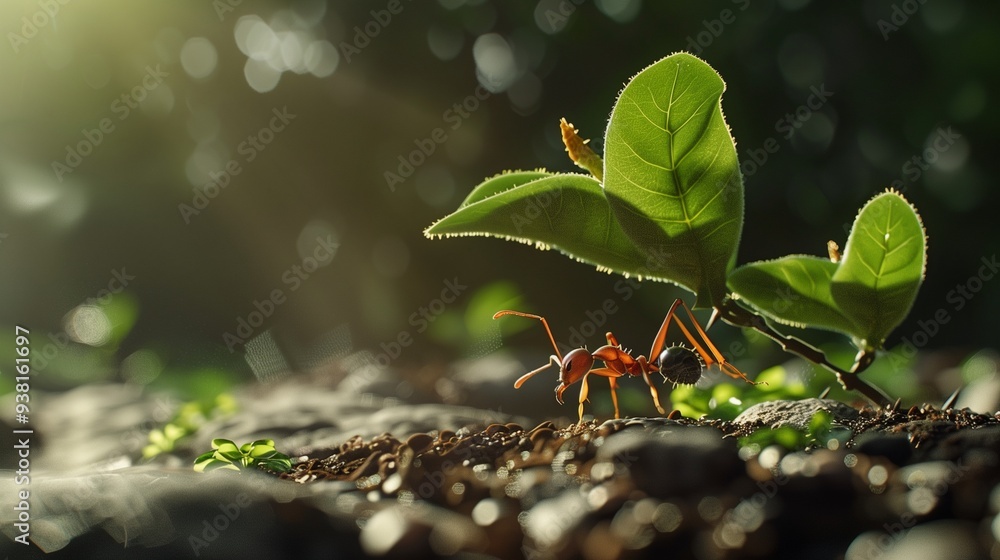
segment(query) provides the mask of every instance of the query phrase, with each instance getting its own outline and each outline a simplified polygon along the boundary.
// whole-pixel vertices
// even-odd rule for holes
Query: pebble
[[[761,402],[748,408],[733,420],[733,424],[742,425],[748,432],[761,427],[774,428],[789,426],[801,430],[806,430],[816,413],[821,410],[831,413],[835,424],[845,423],[858,418],[858,411],[852,407],[841,402],[829,399],[808,398],[796,401],[781,400]]]

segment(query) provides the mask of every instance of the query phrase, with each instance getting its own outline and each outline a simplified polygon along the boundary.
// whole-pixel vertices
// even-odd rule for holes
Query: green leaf
[[[254,445],[250,451],[249,456],[253,458],[266,458],[272,456],[277,452],[273,446],[265,445]]]
[[[213,457],[215,452],[213,451],[209,451],[200,455],[196,458],[195,463],[204,462]]]
[[[224,441],[218,445],[214,455],[218,458],[224,458],[230,460],[236,460],[243,456],[243,453],[232,441]],[[212,447],[216,447],[214,441]]]
[[[719,306],[727,294],[726,277],[734,262],[743,223],[743,188],[735,145],[721,111],[721,96],[725,88],[722,78],[705,62],[687,53],[676,53],[644,69],[625,87],[614,107],[606,135],[604,184],[609,202],[623,230],[643,253],[652,256],[655,264],[650,274],[672,281],[696,293],[698,307]]]
[[[277,459],[273,458],[267,460],[262,463],[267,469],[278,472],[288,472],[291,468],[291,460],[288,458],[283,458]]]
[[[646,276],[649,272],[643,265],[647,257],[639,253],[617,223],[599,184],[593,177],[577,174],[545,174],[545,176],[512,188],[498,191],[500,183],[507,181],[507,175],[496,177],[477,187],[467,200],[474,200],[425,230],[427,237],[474,235],[492,236],[529,243],[541,248],[555,247],[575,259],[597,265],[601,269]],[[526,177],[523,172],[515,175]]]
[[[173,423],[169,423],[165,425],[163,432],[166,438],[172,441],[175,441],[189,434],[191,432],[183,427]]]
[[[923,278],[926,261],[926,239],[921,220],[915,209],[897,192],[890,190],[875,197],[864,206],[855,220],[840,263],[833,276],[831,289],[833,297],[841,311],[862,329],[860,348],[868,350],[880,348],[891,331],[903,321],[911,307]]]
[[[850,336],[863,337],[862,330],[841,312],[831,293],[832,278],[839,265],[827,259],[803,255],[793,255],[774,260],[751,263],[735,269],[728,278],[728,286],[741,300],[746,302],[758,312],[779,323],[797,326],[808,326],[841,332]]]
[[[517,171],[505,172],[486,180],[478,186],[474,188],[458,208],[464,207],[499,193],[530,182],[546,177],[552,176],[555,174],[538,170],[540,171]]]
[[[213,459],[195,464],[194,470],[198,472],[207,472],[218,469],[225,469],[239,471],[239,467],[231,463],[214,459]]]
[[[212,440],[212,445],[213,449],[220,449],[224,445],[231,446],[234,448],[236,447],[235,443],[231,440],[226,439],[222,438],[217,438]]]

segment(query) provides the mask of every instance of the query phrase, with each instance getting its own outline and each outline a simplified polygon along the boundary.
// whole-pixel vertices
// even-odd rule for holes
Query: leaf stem
[[[770,327],[763,318],[738,304],[732,299],[727,299],[718,309],[721,319],[734,326],[751,328],[773,340],[785,350],[823,367],[834,373],[842,387],[850,391],[856,391],[878,406],[882,407],[889,406],[892,402],[887,395],[877,388],[863,381],[857,374],[867,368],[875,357],[873,353],[863,351],[859,353],[851,372],[847,371],[830,362],[823,352],[798,338],[781,334]]]

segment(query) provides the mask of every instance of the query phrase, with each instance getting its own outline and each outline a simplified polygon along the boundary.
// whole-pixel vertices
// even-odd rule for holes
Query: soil
[[[247,388],[237,395],[241,411],[210,420],[175,453],[150,462],[138,460],[153,414],[172,409],[162,396],[122,384],[83,386],[63,393],[39,395],[31,452],[30,518],[32,547],[14,543],[17,497],[22,489],[11,475],[0,479],[0,558],[109,558],[150,560],[256,558],[295,559],[425,557],[490,558],[691,558],[707,560],[739,558],[870,559],[1000,558],[1000,422],[996,415],[928,406],[862,410],[834,400],[773,401],[752,406],[732,422],[670,417],[640,417],[576,424],[567,419],[538,423],[561,412],[548,391],[516,392],[509,381],[524,367],[515,361],[507,365],[472,363],[469,372],[511,370],[504,376],[465,377],[467,386],[456,386],[458,405],[410,396],[408,401],[390,399],[402,382],[384,375],[362,375],[360,382],[291,377],[271,386]],[[243,442],[268,437],[297,462],[290,473],[216,471],[206,474],[193,472],[192,459],[209,447],[213,436]],[[776,443],[792,427],[808,427],[820,409],[829,414],[831,439],[796,440],[791,451]],[[995,398],[997,394],[970,385],[962,395]],[[0,451],[4,464],[16,464],[11,440]],[[994,403],[973,408],[993,411]]]
[[[1000,420],[995,416],[929,406],[857,411],[839,403],[835,423],[850,433],[819,448],[791,452],[777,445],[737,445],[738,438],[761,428],[759,418],[729,422],[680,418],[634,418],[560,426],[546,421],[530,429],[514,423],[489,425],[483,429],[416,433],[402,441],[386,433],[370,439],[352,438],[335,449],[315,449],[279,478],[302,484],[350,483],[353,487],[336,499],[343,515],[356,520],[362,552],[375,557],[443,557],[467,552],[502,558],[584,558],[657,557],[713,559],[732,558],[893,558],[914,547],[908,558],[987,558],[1000,551],[988,530],[1000,505]]]

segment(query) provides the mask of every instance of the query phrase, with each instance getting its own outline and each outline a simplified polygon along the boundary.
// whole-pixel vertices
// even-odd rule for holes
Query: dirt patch
[[[995,416],[926,406],[907,409],[861,410],[841,424],[852,432],[845,445],[800,451],[737,445],[737,438],[754,430],[749,424],[679,418],[637,418],[558,426],[549,421],[529,429],[516,424],[493,424],[483,429],[418,433],[403,441],[386,434],[371,439],[353,438],[334,449],[316,450],[279,478],[299,483],[346,482],[355,485],[340,500],[343,514],[356,520],[363,550],[373,556],[452,555],[461,552],[483,553],[499,557],[615,558],[623,556],[654,556],[668,552],[677,558],[842,557],[848,549],[880,554],[915,536],[953,539],[993,517],[989,497],[1000,480],[1000,422]],[[945,519],[959,523],[943,527],[933,522]]]

